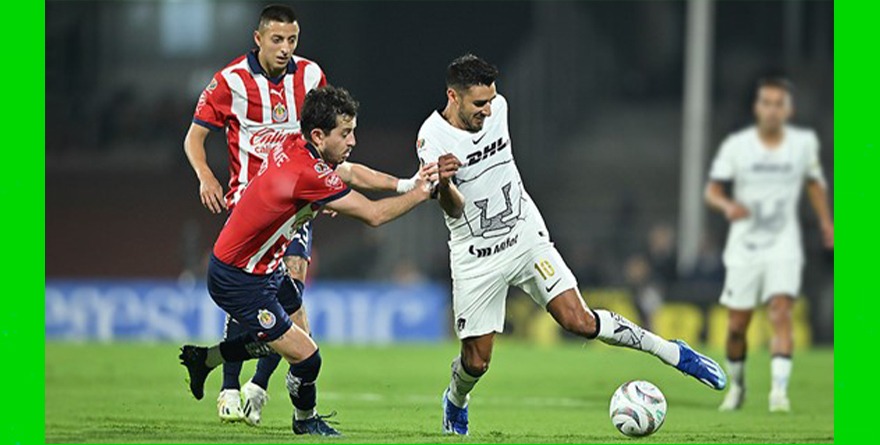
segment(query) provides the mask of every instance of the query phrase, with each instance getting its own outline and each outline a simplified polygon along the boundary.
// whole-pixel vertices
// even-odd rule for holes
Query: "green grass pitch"
[[[734,414],[715,411],[723,396],[642,353],[599,345],[566,344],[552,347],[538,347],[501,339],[496,345],[491,370],[474,391],[470,405],[471,437],[465,438],[443,436],[440,432],[440,397],[448,381],[449,363],[458,350],[455,344],[394,345],[386,347],[322,346],[323,368],[319,383],[319,410],[325,413],[335,409],[344,439],[326,442],[412,443],[513,442],[586,443],[635,441],[619,434],[608,419],[608,404],[615,387],[629,379],[645,379],[657,384],[670,403],[667,421],[657,433],[637,442],[726,443],[834,442],[832,349],[816,349],[796,354],[790,393],[794,413],[769,415],[766,405],[769,388],[769,358],[766,352],[752,352],[747,370],[748,396],[743,410]],[[185,370],[177,361],[177,345],[128,343],[102,345],[51,343],[46,344],[46,398],[45,429],[47,443],[84,442],[192,442],[273,443],[322,442],[314,437],[294,436],[290,429],[291,407],[283,381],[287,366],[283,362],[270,383],[270,401],[264,409],[262,427],[255,428],[242,424],[221,424],[216,415],[215,398],[222,378],[218,369],[208,378],[205,400],[195,401],[184,384]],[[243,379],[250,378],[254,362],[245,365]]]

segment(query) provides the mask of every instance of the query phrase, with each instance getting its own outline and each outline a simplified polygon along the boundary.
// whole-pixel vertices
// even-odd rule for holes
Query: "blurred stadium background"
[[[405,177],[416,169],[415,135],[423,119],[444,101],[444,69],[449,60],[470,50],[501,67],[499,91],[510,99],[514,149],[526,186],[541,209],[557,245],[578,278],[590,305],[613,308],[664,334],[720,347],[726,320],[715,304],[724,278],[720,257],[727,225],[704,207],[700,197],[709,162],[724,135],[749,123],[754,81],[763,74],[786,74],[797,84],[795,122],[818,130],[826,174],[833,190],[833,5],[831,1],[581,1],[451,2],[293,1],[303,30],[297,53],[317,61],[334,84],[347,87],[363,104],[354,160]],[[223,221],[200,206],[196,182],[181,147],[198,95],[215,71],[252,47],[251,33],[264,2],[172,0],[163,1],[49,1],[46,5],[46,338],[85,341],[216,339],[222,334],[222,315],[209,299],[202,283],[207,255]],[[316,220],[315,262],[305,296],[318,340],[327,343],[442,342],[452,340],[446,231],[436,205],[430,204],[387,226],[375,230],[343,218]],[[802,301],[797,312],[797,345],[833,343],[833,257],[822,249],[815,217],[802,205],[806,260]],[[508,307],[508,336],[543,345],[566,341],[566,335],[524,295],[513,290]],[[225,140],[219,132],[209,138],[209,159],[222,184],[227,180]],[[763,324],[755,323],[752,345],[760,345],[768,336]]]

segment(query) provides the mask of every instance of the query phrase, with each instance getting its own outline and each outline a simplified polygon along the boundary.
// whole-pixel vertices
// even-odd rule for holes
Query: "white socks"
[[[729,359],[727,361],[727,370],[730,383],[739,387],[742,388],[744,387],[744,359],[734,361]]]
[[[667,364],[674,366],[678,364],[680,357],[680,350],[678,345],[642,328],[616,313],[605,310],[595,310],[599,325],[599,330],[597,338],[607,344],[615,346],[622,346],[647,352],[657,357]]]
[[[771,392],[786,393],[792,368],[792,361],[790,357],[778,356],[774,356],[771,360],[771,367],[772,387]]]
[[[461,361],[461,357],[459,356],[452,361],[452,375],[448,390],[448,398],[454,405],[460,408],[465,408],[468,402],[469,394],[479,379],[479,377],[474,377],[467,373]]]

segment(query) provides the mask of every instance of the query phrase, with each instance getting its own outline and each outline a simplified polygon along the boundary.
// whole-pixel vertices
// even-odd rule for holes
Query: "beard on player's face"
[[[467,131],[473,132],[477,132],[481,131],[485,123],[486,118],[491,115],[491,101],[496,97],[496,91],[494,83],[490,85],[474,85],[462,91],[456,91],[457,99],[457,112],[458,118]]]
[[[462,109],[459,112],[459,118],[461,122],[465,125],[467,130],[473,132],[477,132],[481,130],[485,121],[485,119],[481,111],[475,114],[469,113]]]
[[[319,149],[322,159],[329,163],[336,165],[343,163],[347,160],[356,144],[354,132],[356,125],[356,118],[351,117],[339,116],[337,120],[338,125],[328,133],[321,132],[322,136]]]

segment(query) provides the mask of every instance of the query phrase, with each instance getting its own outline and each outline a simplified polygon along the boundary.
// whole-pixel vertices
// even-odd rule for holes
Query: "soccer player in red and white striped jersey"
[[[258,27],[253,36],[257,48],[237,58],[215,74],[199,98],[192,123],[184,143],[185,152],[200,182],[200,197],[203,205],[214,213],[234,210],[249,182],[256,176],[267,155],[290,139],[301,137],[300,116],[305,96],[310,91],[327,84],[325,75],[317,63],[294,54],[300,35],[300,27],[293,10],[287,6],[271,5],[262,10]],[[244,420],[253,425],[258,425],[269,379],[280,359],[277,355],[260,360],[253,379],[240,388],[240,363],[225,364],[223,387],[218,400],[218,415],[225,421]],[[311,253],[311,222],[298,229],[282,259],[291,279],[285,282],[278,295],[293,321],[308,333],[309,327],[301,298]],[[358,164],[347,162],[339,167],[346,171],[352,187],[363,190],[377,190],[405,192],[414,186],[415,179],[399,179]],[[210,131],[225,130],[229,160],[229,189],[224,198],[223,189],[206,161],[205,141]],[[234,337],[242,327],[228,316],[225,333],[226,337]],[[244,408],[240,403],[240,396],[244,396]]]
[[[350,170],[337,167],[345,162],[356,143],[355,133],[358,104],[344,89],[328,86],[311,91],[305,99],[302,121],[304,135],[288,142],[272,151],[219,235],[208,267],[207,288],[214,302],[243,325],[245,333],[208,348],[185,344],[180,357],[189,374],[191,391],[198,400],[204,396],[203,385],[211,370],[225,362],[261,357],[266,345],[283,356],[290,364],[286,382],[294,409],[293,433],[332,436],[340,434],[316,413],[317,392],[315,387],[322,361],[317,345],[305,331],[292,323],[276,294],[286,276],[279,261],[297,228],[317,215],[323,207],[360,220],[372,226],[378,226],[401,216],[431,196],[431,182],[439,179],[436,164],[429,164],[420,171],[425,174],[408,193],[374,201],[348,188]]]

